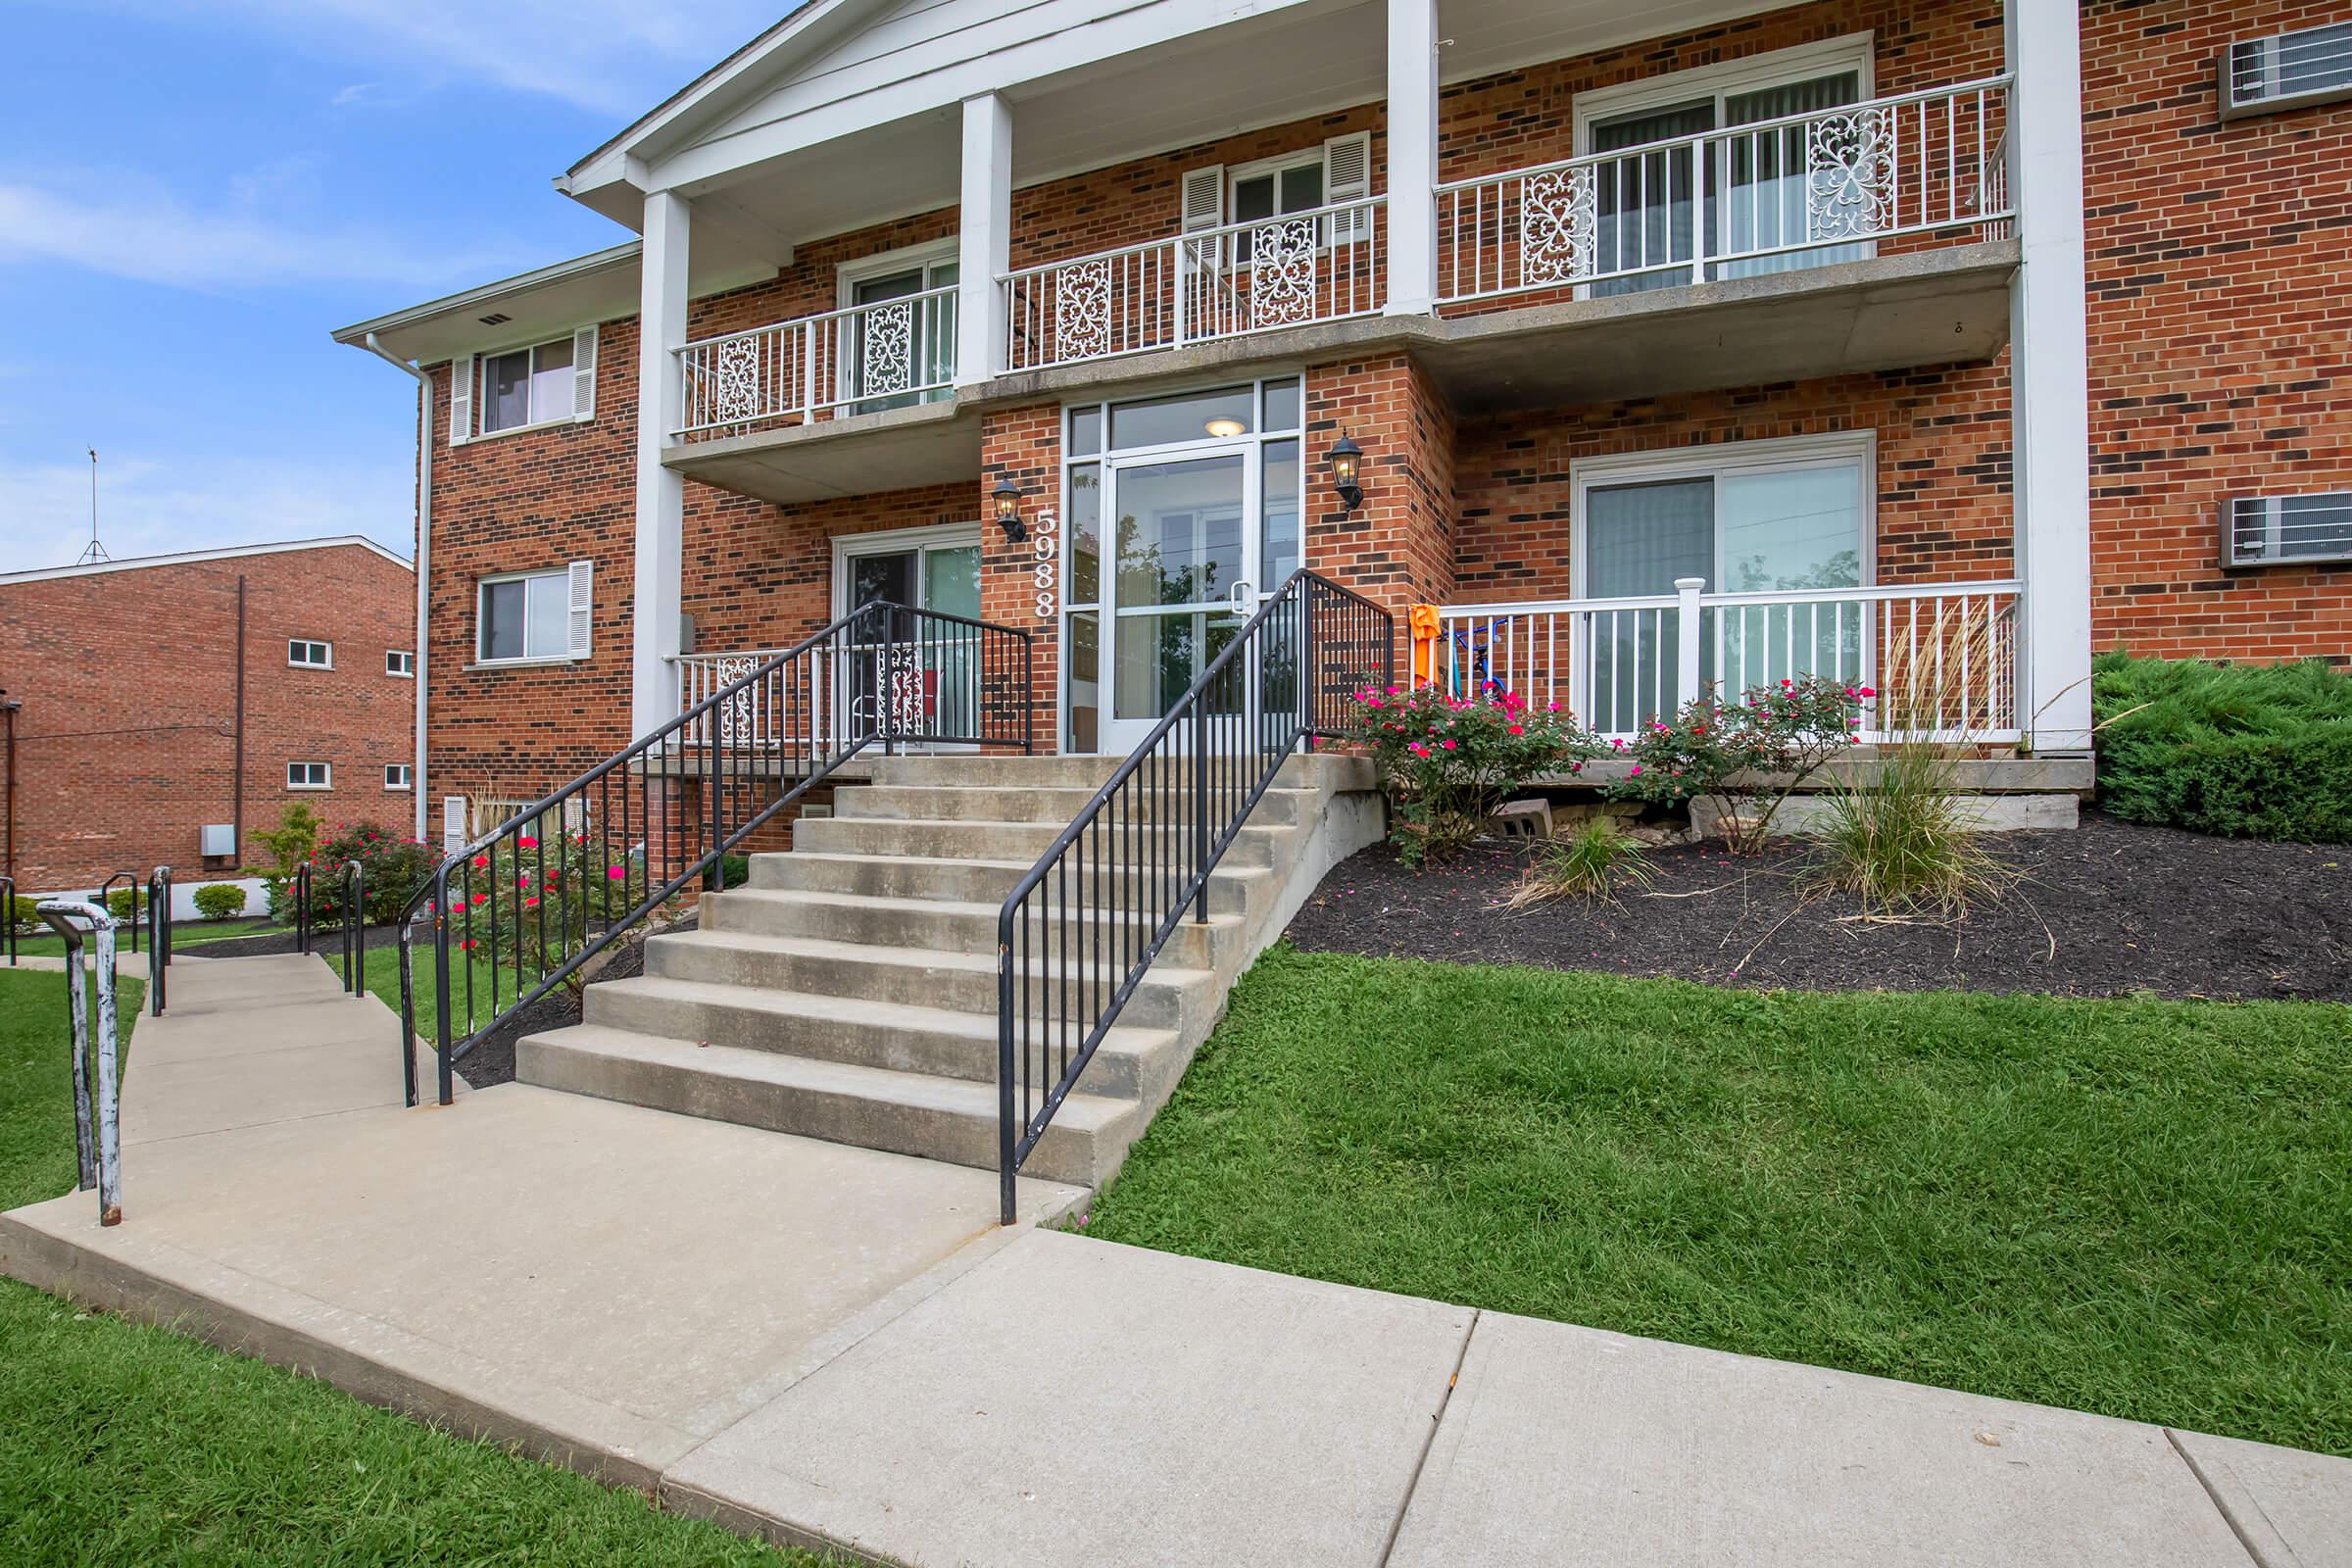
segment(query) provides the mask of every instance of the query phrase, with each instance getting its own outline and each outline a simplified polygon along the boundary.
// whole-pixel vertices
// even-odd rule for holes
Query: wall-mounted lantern
[[[1001,478],[994,488],[992,494],[995,517],[1007,542],[1018,543],[1027,540],[1029,529],[1020,514],[1021,490],[1008,478]]]
[[[1360,449],[1348,433],[1345,432],[1329,454],[1334,488],[1346,510],[1350,512],[1362,504],[1363,495],[1359,475]]]

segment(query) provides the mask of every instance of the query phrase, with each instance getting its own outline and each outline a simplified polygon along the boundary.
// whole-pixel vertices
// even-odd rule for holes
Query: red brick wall
[[[1890,583],[2006,577],[2012,569],[2010,429],[2005,357],[1994,366],[1937,368],[1497,416],[1464,423],[1456,459],[1456,495],[1461,513],[1456,602],[1569,596],[1571,589],[1570,466],[1576,461],[1609,454],[1675,451],[1726,442],[1876,429],[1878,580]]]
[[[236,819],[237,580],[246,581],[243,861],[261,858],[254,832],[274,825],[287,803],[301,799],[331,823],[367,821],[407,832],[412,796],[383,791],[382,765],[412,760],[415,683],[384,673],[385,652],[414,649],[414,578],[406,567],[352,545],[0,585],[0,689],[24,705],[17,715],[15,873],[24,891],[87,891],[114,871],[171,864],[181,884],[235,874],[239,861],[205,862],[199,856],[199,828]],[[293,760],[330,762],[332,790],[287,792],[284,768]],[[295,637],[332,642],[333,670],[289,667],[286,642]]]
[[[2093,621],[2096,644],[2149,654],[2275,659],[2315,655],[2342,662],[2352,646],[2352,565],[2221,570],[2217,509],[2225,494],[2352,489],[2352,321],[2345,309],[2346,251],[2352,248],[2352,107],[2341,104],[2220,122],[2215,63],[2228,40],[2345,19],[2342,4],[2090,0],[2082,6],[2092,457]]]
[[[1449,600],[1453,584],[1456,454],[1453,416],[1445,399],[1418,365],[1400,353],[1313,367],[1306,377],[1306,562],[1309,566],[1394,610],[1416,603]],[[1327,453],[1344,433],[1359,445],[1363,504],[1351,512],[1343,511],[1333,490]]]

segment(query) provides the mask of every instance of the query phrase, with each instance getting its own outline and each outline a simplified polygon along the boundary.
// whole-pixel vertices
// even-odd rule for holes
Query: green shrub
[[[1478,835],[1494,809],[1531,779],[1592,755],[1595,748],[1574,720],[1555,704],[1538,711],[1512,693],[1489,691],[1468,699],[1450,697],[1434,684],[1404,692],[1396,687],[1359,689],[1351,695],[1350,733],[1368,746],[1394,803],[1394,833],[1399,856],[1408,865],[1460,849]]]
[[[203,919],[215,921],[230,919],[242,915],[248,901],[246,890],[232,883],[215,883],[198,886],[193,893],[192,900],[197,912]]]
[[[2100,806],[2118,817],[2218,835],[2321,842],[2352,842],[2352,677],[2316,661],[2271,666],[2133,658],[2118,651],[2097,659],[2093,685]]]
[[[749,857],[743,854],[727,853],[720,856],[717,870],[722,873],[725,888],[731,890],[741,889],[749,884]],[[704,887],[709,890],[716,885],[717,877],[707,871],[704,877]]]
[[[347,861],[360,861],[366,924],[383,924],[395,920],[408,900],[440,861],[437,853],[414,838],[373,824],[361,823],[343,827],[317,848],[312,865],[314,922],[339,921],[343,916],[342,876]],[[290,902],[283,916],[292,917]]]
[[[105,907],[119,922],[139,918],[146,910],[148,903],[144,888],[122,887],[111,890],[107,895]]]
[[[1648,888],[1656,874],[1644,847],[1627,835],[1614,819],[1604,815],[1592,818],[1582,829],[1567,838],[1544,841],[1505,904],[1512,907],[1528,907],[1566,896],[1589,902],[1612,899],[1620,888]]]
[[[21,933],[28,933],[46,929],[45,923],[37,912],[38,901],[31,897],[12,897],[10,913],[15,929]]]
[[[1654,720],[1630,744],[1613,740],[1617,755],[1632,764],[1629,773],[1609,786],[1609,797],[1677,808],[1703,797],[1716,805],[1727,848],[1739,854],[1760,851],[1780,806],[1799,783],[1856,742],[1860,703],[1876,696],[1872,688],[1848,686],[1834,678],[1807,675],[1746,690],[1737,702],[1726,702],[1710,691],[1690,701],[1669,721]],[[1741,810],[1749,797],[1759,804]]]

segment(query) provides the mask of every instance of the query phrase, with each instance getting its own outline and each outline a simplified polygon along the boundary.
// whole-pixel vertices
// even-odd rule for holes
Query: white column
[[[1005,360],[1006,318],[1004,300],[997,278],[1008,268],[1011,189],[1011,120],[1009,103],[993,92],[963,101],[959,235],[956,386],[980,383],[1003,370]]]
[[[646,197],[641,281],[632,662],[632,735],[641,737],[678,715],[677,670],[672,661],[681,650],[682,536],[683,477],[662,464],[662,451],[681,418],[682,385],[674,352],[687,338],[690,203],[672,191],[656,191]]]
[[[1437,0],[1388,0],[1387,191],[1388,274],[1387,315],[1423,315],[1433,309],[1437,280],[1437,222],[1434,190],[1437,172],[1439,78]]]
[[[2077,7],[2033,0],[2007,0],[2005,23],[2008,60],[2016,75],[2010,119],[2010,159],[2023,261],[2011,297],[2011,395],[2017,574],[2024,583],[2019,710],[2036,753],[2083,753],[2091,746],[2089,455],[2081,55]]]

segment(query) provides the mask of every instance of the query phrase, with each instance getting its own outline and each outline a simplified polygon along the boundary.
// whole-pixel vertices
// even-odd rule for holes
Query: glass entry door
[[[845,553],[841,582],[842,613],[875,599],[971,619],[979,618],[981,548],[974,528],[933,541]],[[920,621],[913,693],[906,698],[910,711],[901,714],[901,726],[949,736],[978,733],[981,671],[975,666],[972,642],[948,628]],[[854,734],[869,729],[880,716],[890,689],[884,644],[867,641],[852,647],[849,666],[843,673],[841,698]],[[920,715],[910,710],[919,695]]]
[[[1237,450],[1191,456],[1115,461],[1106,466],[1104,515],[1111,521],[1104,545],[1111,590],[1103,655],[1109,698],[1101,741],[1104,751],[1132,751],[1227,645],[1269,589],[1260,570],[1257,480],[1250,453]],[[1250,671],[1231,688],[1244,702],[1255,686]]]

